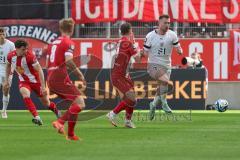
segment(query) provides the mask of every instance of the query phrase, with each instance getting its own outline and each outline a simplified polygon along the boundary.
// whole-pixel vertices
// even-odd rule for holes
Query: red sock
[[[125,110],[126,110],[126,118],[127,120],[131,120],[133,112],[133,107],[131,107],[127,106]]]
[[[54,110],[56,108],[56,104],[54,102],[50,102],[50,105],[47,107],[51,110]]]
[[[26,97],[28,98],[23,98],[24,102],[28,109],[34,117],[38,116],[38,113],[36,108],[34,104],[31,99],[32,98]]]
[[[74,136],[74,128],[78,119],[78,113],[81,112],[81,109],[79,105],[77,104],[72,104],[70,108],[69,109],[69,113],[68,128],[68,136]]]
[[[113,110],[114,113],[117,114],[126,108],[126,104],[125,101],[121,101]]]
[[[69,116],[69,110],[67,110],[58,120],[59,123],[64,124],[67,120],[68,122]]]

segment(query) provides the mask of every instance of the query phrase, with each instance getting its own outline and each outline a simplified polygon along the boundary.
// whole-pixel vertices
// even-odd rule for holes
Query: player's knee
[[[127,99],[131,100],[132,101],[136,101],[136,98],[135,93],[132,89],[131,91],[126,92],[124,98]]]
[[[79,96],[75,99],[74,103],[78,104],[78,105],[82,111],[85,107],[85,104],[84,99],[80,96]]]
[[[159,80],[158,83],[162,86],[167,86],[168,84],[168,80]]]
[[[8,96],[9,94],[9,88],[6,88],[2,87],[3,94],[4,96]]]
[[[26,93],[21,93],[22,97],[25,98],[29,98],[30,96],[30,94]]]
[[[156,93],[159,97],[160,93],[160,87],[158,87],[156,91]]]
[[[20,92],[23,98],[29,98],[30,96],[30,92],[27,88],[23,87],[21,89],[20,87]]]
[[[162,95],[168,93],[168,85],[160,85],[159,90],[159,95]]]
[[[134,107],[136,104],[136,99],[134,98],[135,99],[131,99],[127,97],[125,97],[124,100],[127,105],[131,107]]]
[[[169,81],[169,78],[165,76],[161,76],[163,77],[159,77],[158,80],[160,84],[164,85],[168,85]]]
[[[136,105],[136,101],[134,100],[135,101],[128,99],[125,100],[125,101],[128,106],[133,107]]]

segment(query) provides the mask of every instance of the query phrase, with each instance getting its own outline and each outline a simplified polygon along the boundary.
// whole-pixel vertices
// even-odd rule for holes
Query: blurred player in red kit
[[[50,91],[51,92],[56,94],[60,97],[65,100],[71,101],[71,105],[68,110],[64,114],[64,115],[52,123],[53,127],[57,129],[58,133],[65,134],[64,127],[65,122],[68,121],[68,135],[65,137],[69,140],[79,140],[79,137],[75,135],[74,130],[77,120],[79,112],[85,107],[85,103],[78,88],[73,84],[67,72],[67,68],[72,72],[73,72],[76,77],[85,84],[85,80],[83,75],[79,69],[78,69],[73,60],[74,42],[69,38],[72,36],[74,29],[74,21],[70,18],[66,18],[68,19],[63,19],[59,21],[59,27],[61,34],[61,36],[51,43],[48,48],[48,53],[49,55],[47,59],[48,71],[48,77],[47,81]]]
[[[140,61],[141,54],[136,46],[133,35],[131,25],[130,23],[125,23],[121,25],[120,29],[122,37],[121,38],[118,44],[117,54],[112,71],[111,72],[111,78],[113,86],[116,88],[122,100],[112,111],[107,114],[107,117],[114,126],[117,127],[116,119],[116,115],[122,111],[123,110],[127,111],[126,112],[125,122],[125,126],[129,128],[135,128],[135,126],[131,120],[133,112],[134,107],[136,103],[136,101],[133,82],[128,74],[128,69],[132,56],[136,61]]]
[[[32,122],[39,125],[42,125],[43,123],[37,111],[35,106],[30,97],[31,91],[34,91],[39,98],[43,105],[48,107],[51,110],[58,116],[60,116],[60,113],[56,107],[55,103],[49,101],[47,93],[45,86],[45,83],[43,71],[35,56],[32,52],[28,50],[28,43],[24,40],[19,39],[15,42],[15,46],[16,50],[9,53],[7,58],[6,73],[6,80],[4,83],[4,89],[8,89],[10,85],[9,83],[10,81],[9,79],[11,72],[12,69],[16,71],[18,75],[19,81],[19,89],[22,96],[25,104],[30,112],[32,113],[33,117]]]

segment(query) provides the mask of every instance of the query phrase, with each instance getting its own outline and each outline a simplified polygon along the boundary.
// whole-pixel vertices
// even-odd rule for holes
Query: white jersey
[[[9,40],[5,39],[5,43],[2,45],[0,45],[0,75],[4,77],[5,77],[6,67],[8,53],[12,52],[11,51],[15,50],[15,46],[14,43]]]
[[[152,63],[161,65],[169,69],[171,68],[171,60],[172,48],[174,47],[178,47],[179,45],[178,39],[176,33],[171,30],[169,30],[164,34],[166,35],[161,35],[156,31],[158,30],[153,30],[147,34],[144,44],[144,50],[148,52],[149,53],[148,58],[148,63]]]

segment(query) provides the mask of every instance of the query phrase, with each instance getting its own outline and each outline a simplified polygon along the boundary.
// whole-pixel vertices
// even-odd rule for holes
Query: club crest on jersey
[[[21,67],[17,66],[16,69],[16,70],[19,74],[23,74],[24,73],[24,69]]]

